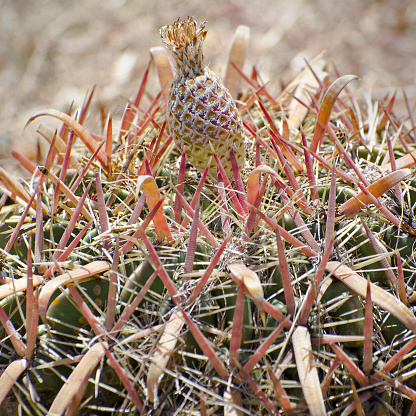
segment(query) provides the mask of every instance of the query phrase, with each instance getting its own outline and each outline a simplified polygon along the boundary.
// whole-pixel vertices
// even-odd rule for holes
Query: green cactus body
[[[59,155],[30,182],[9,181],[0,167],[0,186],[16,197],[16,205],[0,195],[3,205],[0,212],[0,311],[3,325],[0,329],[0,413],[9,415],[94,414],[265,414],[350,415],[361,404],[364,414],[414,413],[416,396],[415,242],[416,230],[413,213],[416,197],[414,132],[391,111],[391,105],[373,106],[381,111],[370,115],[345,87],[353,76],[338,77],[330,86],[321,67],[313,74],[321,80],[313,87],[302,77],[275,99],[255,69],[246,79],[249,86],[236,103],[221,80],[202,64],[202,42],[207,34],[204,24],[198,27],[192,17],[164,28],[161,33],[177,64],[177,76],[151,52],[164,86],[174,79],[170,94],[147,91],[148,72],[135,99],[128,105],[115,141],[100,149],[95,137],[112,137],[106,126],[99,134],[87,131],[76,119],[59,112],[42,113],[62,119],[78,137],[69,156],[74,168],[67,188],[55,185],[62,174],[62,150],[68,136],[63,128],[48,155]],[[27,202],[37,188],[41,190],[20,229],[16,230]],[[220,182],[213,150],[226,171]],[[306,84],[300,111],[296,111],[298,92]],[[346,125],[344,135],[333,134],[338,124]],[[149,280],[161,264],[166,272]],[[70,236],[64,245],[63,237],[71,225]],[[201,176],[210,160],[207,178]],[[9,240],[15,229],[17,240]]]
[[[92,330],[86,319],[69,295],[68,289],[66,289],[54,299],[52,301],[48,308],[47,313],[48,322],[54,330],[63,335],[77,335],[81,332],[85,334]],[[93,306],[94,313],[101,315],[105,309],[105,305],[108,297],[108,290],[109,284],[108,280],[95,278],[88,281],[85,281],[79,284],[82,295],[89,304]]]

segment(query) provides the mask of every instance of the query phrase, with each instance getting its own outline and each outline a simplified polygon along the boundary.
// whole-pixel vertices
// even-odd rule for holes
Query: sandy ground
[[[10,158],[10,150],[14,148],[33,156],[38,138],[33,129],[23,130],[26,120],[36,112],[46,108],[67,111],[72,101],[77,106],[81,105],[87,91],[93,86],[97,87],[95,97],[116,115],[122,113],[126,99],[134,95],[138,88],[143,72],[149,61],[149,47],[161,45],[158,28],[191,14],[199,21],[207,20],[208,35],[205,44],[205,56],[212,69],[223,76],[232,35],[239,24],[251,27],[251,37],[245,72],[249,73],[254,63],[265,81],[270,81],[269,89],[277,95],[282,85],[291,81],[305,61],[325,50],[327,62],[335,63],[341,74],[353,73],[360,77],[363,88],[371,88],[378,99],[402,86],[413,104],[416,98],[416,0],[349,0],[344,2],[329,0],[204,0],[124,0],[77,0],[69,1],[47,0],[0,0],[0,165],[10,171],[15,171],[16,162]]]

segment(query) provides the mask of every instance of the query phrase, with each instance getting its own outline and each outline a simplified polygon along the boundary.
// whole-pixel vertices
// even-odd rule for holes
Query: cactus
[[[115,414],[289,414],[415,414],[416,391],[414,384],[416,318],[413,311],[415,264],[413,247],[415,232],[412,209],[416,198],[412,177],[415,153],[413,128],[400,124],[393,111],[394,97],[364,109],[347,87],[356,76],[343,76],[330,83],[321,58],[316,59],[275,99],[261,83],[255,70],[250,78],[230,61],[227,73],[234,71],[247,83],[237,107],[218,78],[202,65],[202,42],[207,32],[191,18],[162,29],[162,37],[169,50],[181,40],[194,39],[178,53],[175,79],[163,48],[150,51],[160,76],[161,92],[153,97],[147,69],[137,95],[127,106],[117,135],[113,134],[111,116],[104,119],[101,133],[90,133],[82,126],[92,99],[92,92],[75,118],[52,109],[33,115],[30,124],[44,115],[62,120],[63,128],[56,134],[40,126],[38,132],[52,144],[44,166],[38,168],[19,154],[13,153],[33,177],[24,185],[0,169],[2,192],[1,224],[0,347],[0,411],[6,415]],[[192,79],[203,84],[214,76],[218,93],[227,96],[228,116],[238,128],[238,133],[204,134],[208,144],[201,159],[181,134],[187,123],[182,114],[191,116],[189,141],[193,141],[198,119],[208,129],[212,120],[196,115],[193,105],[177,115],[181,87],[192,88]],[[235,58],[247,31],[239,29],[229,57]],[[197,66],[202,73],[180,75],[180,70]],[[163,93],[167,78],[173,80],[170,95]],[[186,171],[187,159],[198,169]],[[220,137],[222,148],[214,143]],[[234,92],[237,85],[226,85]],[[241,140],[246,135],[247,149]]]

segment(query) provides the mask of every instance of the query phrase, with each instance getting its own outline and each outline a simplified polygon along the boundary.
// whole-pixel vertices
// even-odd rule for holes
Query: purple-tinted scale
[[[228,119],[226,122],[222,124],[222,127],[227,130],[231,129],[230,128],[230,122]]]
[[[200,95],[199,100],[205,104],[209,103],[208,102],[208,98],[205,94],[205,96],[201,96]]]

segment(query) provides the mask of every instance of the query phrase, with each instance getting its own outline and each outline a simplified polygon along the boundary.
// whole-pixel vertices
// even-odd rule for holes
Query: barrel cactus
[[[30,124],[45,116],[61,119],[64,127],[55,134],[40,124],[38,133],[51,143],[44,166],[35,166],[17,152],[13,154],[32,174],[31,181],[17,181],[0,168],[1,204],[0,365],[0,410],[5,415],[236,414],[336,415],[341,414],[414,415],[416,408],[415,365],[416,343],[414,238],[416,231],[413,214],[416,192],[413,178],[415,159],[413,118],[403,123],[394,113],[394,96],[377,103],[366,98],[366,107],[348,87],[356,76],[336,76],[332,84],[321,56],[314,60],[277,98],[268,92],[254,69],[250,77],[241,70],[248,29],[240,26],[232,43],[225,84],[202,64],[202,42],[208,32],[190,18],[161,29],[163,42],[173,53],[177,68],[171,69],[164,47],[150,50],[163,88],[155,97],[146,72],[136,97],[128,105],[115,135],[111,115],[102,120],[103,131],[91,133],[82,125],[93,97],[91,93],[76,117],[50,109],[33,115]],[[225,102],[224,122],[217,122],[219,114],[196,109],[201,96]],[[228,91],[237,91],[237,78],[244,79],[237,104]],[[164,94],[166,82],[171,83],[170,94]]]

